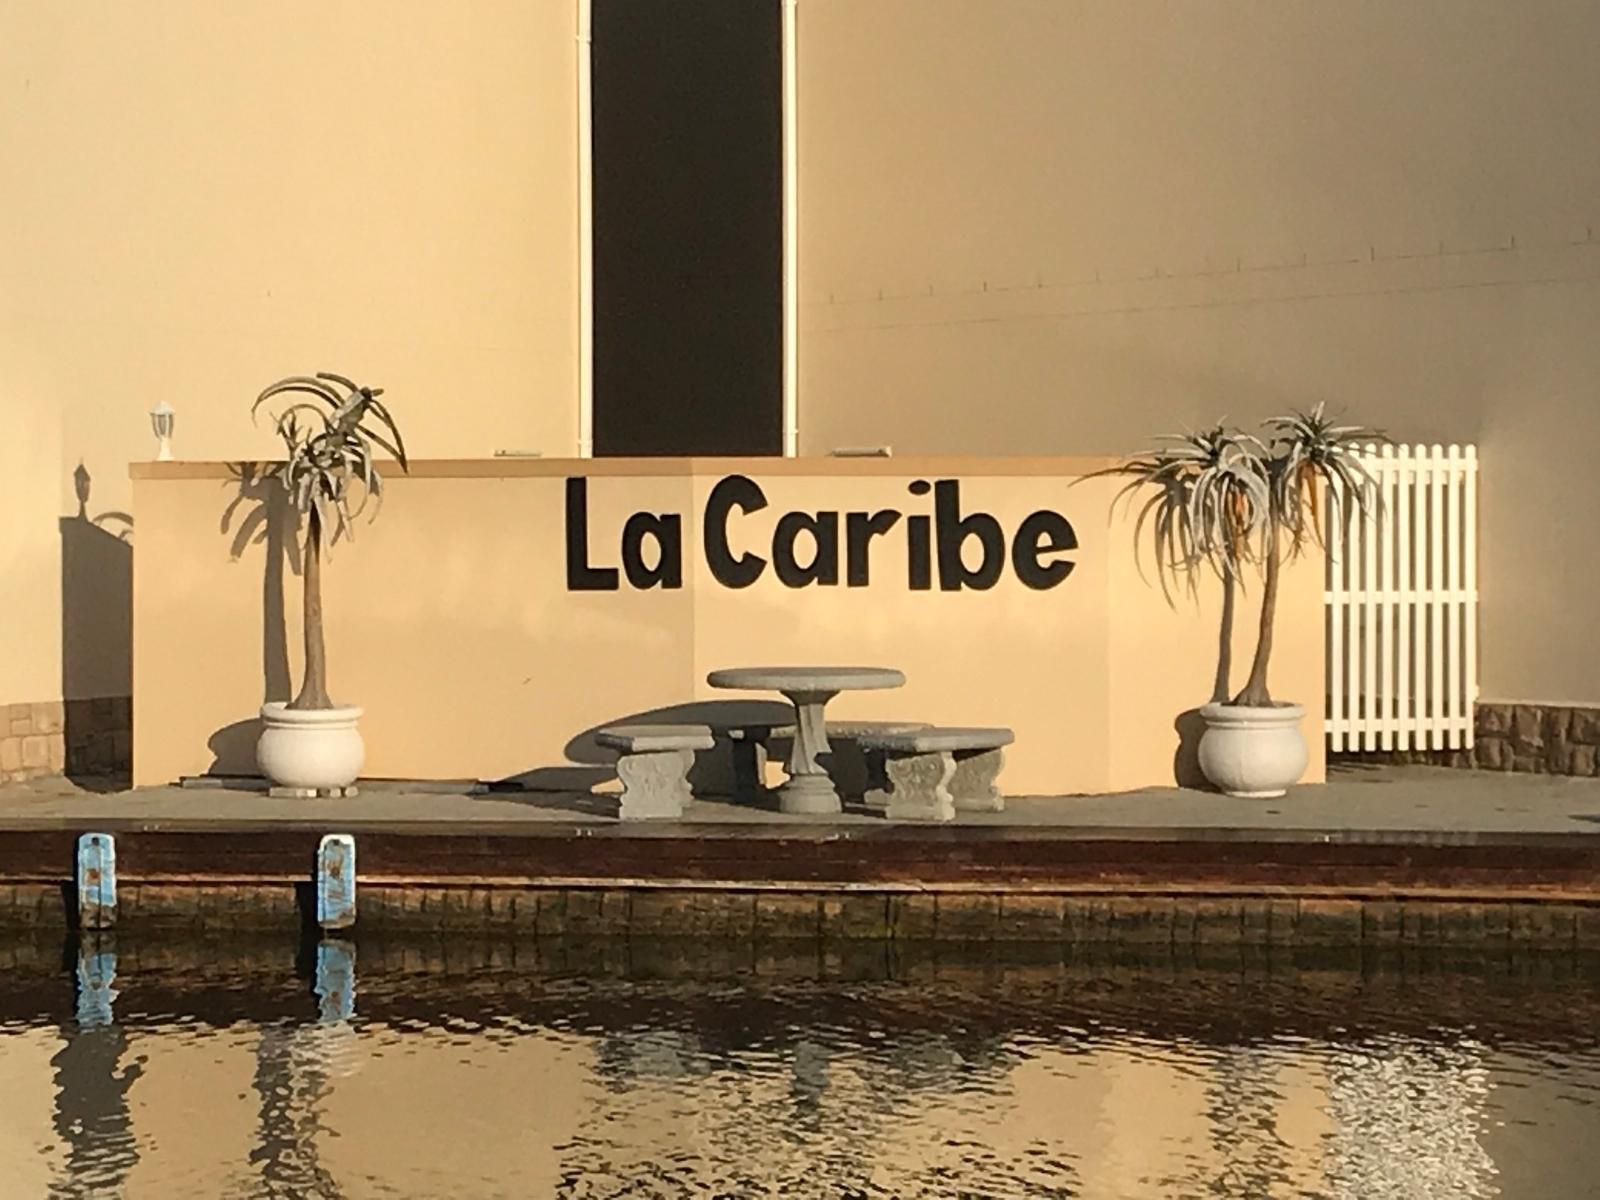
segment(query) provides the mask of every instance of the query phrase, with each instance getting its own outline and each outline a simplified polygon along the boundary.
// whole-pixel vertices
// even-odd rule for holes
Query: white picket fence
[[[1334,528],[1336,508],[1328,506],[1326,599],[1329,696],[1325,727],[1332,752],[1471,748],[1473,741],[1473,712],[1477,694],[1477,458],[1475,446],[1369,446],[1362,460],[1372,477],[1365,517],[1350,513],[1343,536]]]

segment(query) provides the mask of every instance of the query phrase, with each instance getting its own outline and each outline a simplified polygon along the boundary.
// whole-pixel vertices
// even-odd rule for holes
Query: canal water
[[[1569,954],[1460,960],[1424,953],[1291,959],[1235,950],[1211,959],[1084,957],[1056,949],[1008,954],[872,945],[725,948],[700,942],[387,945],[159,944],[0,943],[0,1197],[180,1198],[312,1197],[1144,1197],[1600,1197],[1600,966]]]

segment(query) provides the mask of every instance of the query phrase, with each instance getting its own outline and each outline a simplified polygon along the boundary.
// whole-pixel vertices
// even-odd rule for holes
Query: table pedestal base
[[[789,778],[778,790],[779,809],[784,813],[818,815],[830,815],[842,812],[842,805],[835,785],[817,758],[830,751],[824,716],[825,704],[836,692],[787,691],[783,693],[795,706],[797,721],[789,760],[786,766]]]
[[[790,777],[777,791],[779,811],[790,814],[825,815],[839,814],[842,810],[841,800],[830,778],[825,774],[815,775],[801,775]]]

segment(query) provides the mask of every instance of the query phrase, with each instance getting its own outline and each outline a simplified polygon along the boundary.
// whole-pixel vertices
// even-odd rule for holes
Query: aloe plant
[[[1364,518],[1377,503],[1372,477],[1358,457],[1363,444],[1386,440],[1381,432],[1358,425],[1339,425],[1325,415],[1325,406],[1320,402],[1312,411],[1269,419],[1267,426],[1271,433],[1269,456],[1264,465],[1271,484],[1270,518],[1263,532],[1264,589],[1256,649],[1247,683],[1232,703],[1242,706],[1264,707],[1272,704],[1268,680],[1282,561],[1299,557],[1311,540],[1324,550],[1319,495],[1327,494],[1331,527],[1342,532],[1352,514]]]
[[[327,689],[327,669],[322,620],[321,571],[323,553],[342,536],[354,540],[354,521],[371,506],[369,521],[376,518],[382,504],[383,482],[374,457],[375,447],[388,453],[404,471],[409,469],[402,436],[387,408],[377,399],[384,389],[361,386],[342,376],[322,371],[313,376],[291,376],[273,383],[260,393],[251,408],[252,420],[267,400],[287,393],[297,398],[275,416],[276,430],[286,445],[286,460],[277,475],[291,504],[302,515],[304,535],[302,559],[305,662],[303,685],[288,708],[306,710],[335,708]]]
[[[1135,527],[1136,563],[1144,574],[1136,549],[1150,539],[1160,586],[1171,604],[1173,583],[1182,578],[1190,596],[1197,594],[1196,574],[1208,566],[1222,582],[1223,598],[1217,667],[1212,700],[1225,703],[1229,695],[1229,668],[1237,587],[1247,565],[1254,561],[1256,546],[1271,509],[1271,484],[1263,468],[1267,451],[1257,438],[1219,424],[1210,429],[1157,439],[1165,443],[1095,475],[1116,474],[1132,477],[1112,502],[1131,504],[1137,494],[1150,492],[1139,508]]]
[[[1219,424],[1205,431],[1160,439],[1168,444],[1134,456],[1102,473],[1132,477],[1113,502],[1129,502],[1135,494],[1150,492],[1140,507],[1135,532],[1136,544],[1143,544],[1149,531],[1164,592],[1171,598],[1170,580],[1182,576],[1192,596],[1198,569],[1209,566],[1223,583],[1223,605],[1213,702],[1255,707],[1272,705],[1268,679],[1282,566],[1312,543],[1323,546],[1321,496],[1326,491],[1333,528],[1343,530],[1352,511],[1363,516],[1371,505],[1371,476],[1358,458],[1362,444],[1383,440],[1382,434],[1361,426],[1334,424],[1320,403],[1310,412],[1269,419],[1266,440]],[[1230,700],[1229,665],[1235,594],[1248,567],[1258,568],[1264,579],[1256,647],[1247,684]]]

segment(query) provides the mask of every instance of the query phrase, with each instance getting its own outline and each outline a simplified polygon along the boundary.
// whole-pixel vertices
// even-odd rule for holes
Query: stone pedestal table
[[[842,691],[883,689],[904,686],[906,676],[899,670],[877,667],[792,666],[735,668],[712,671],[706,678],[709,685],[719,689],[775,691],[787,698],[796,709],[796,731],[787,767],[788,779],[778,792],[780,810],[787,813],[810,814],[836,814],[842,811],[839,793],[817,757],[830,751],[824,714],[827,702]]]

